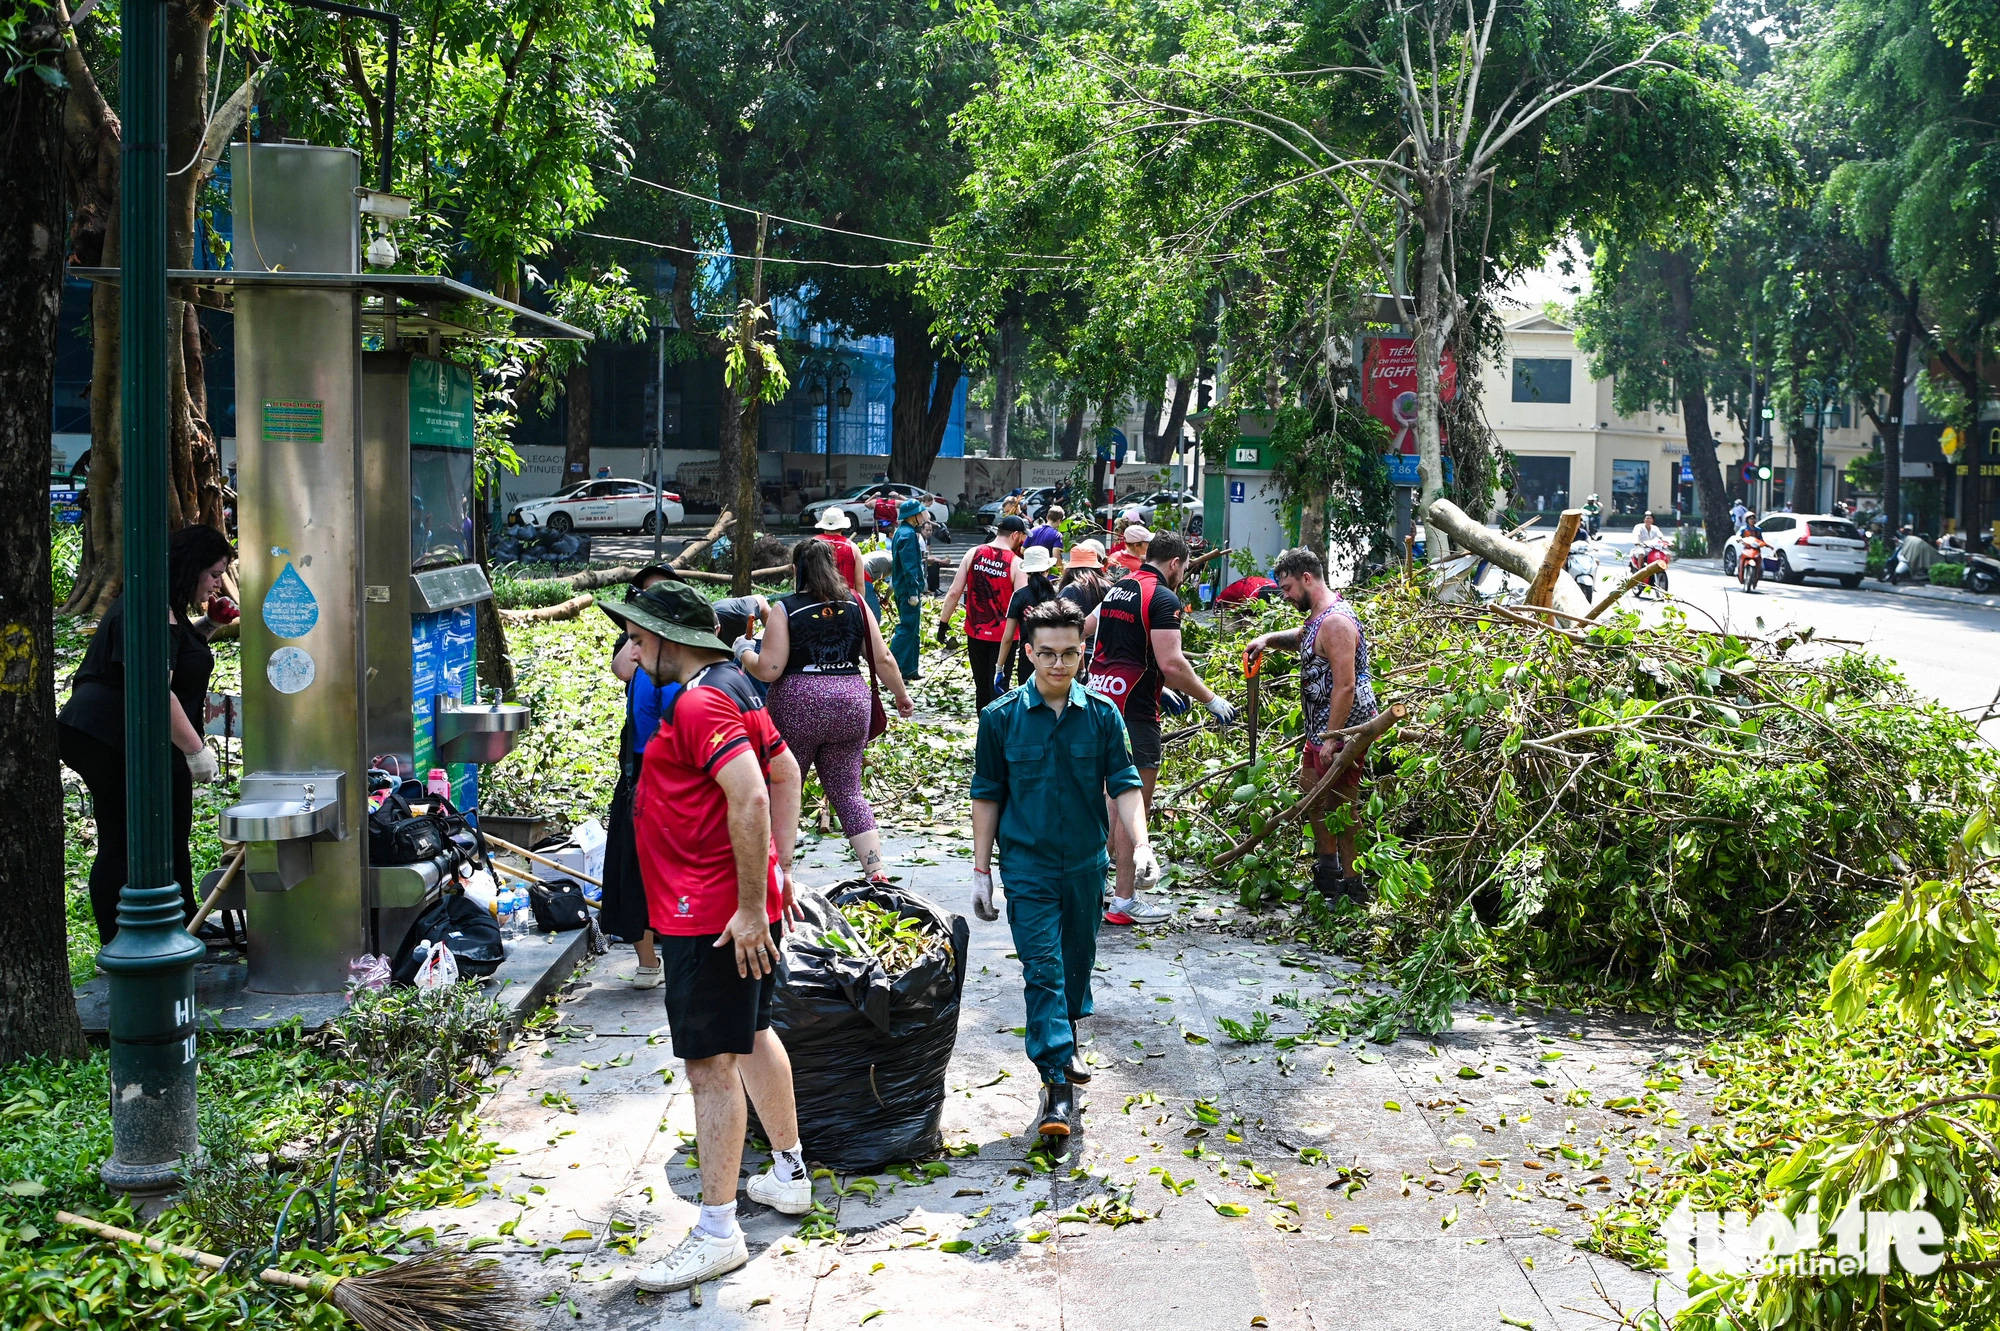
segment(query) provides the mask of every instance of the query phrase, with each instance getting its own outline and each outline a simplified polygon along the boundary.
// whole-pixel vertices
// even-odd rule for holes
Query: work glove
[[[1005,693],[1009,689],[1006,670],[997,671],[993,681],[993,686],[996,693]]]
[[[193,781],[199,784],[211,784],[217,780],[219,772],[219,765],[214,751],[205,745],[195,753],[185,757]]]
[[[1158,693],[1158,708],[1163,713],[1177,716],[1186,714],[1189,709],[1189,700],[1186,695],[1177,691],[1163,688]]]
[[[1000,914],[994,904],[995,885],[990,871],[983,871],[975,868],[973,872],[973,883],[972,906],[977,917],[984,921],[996,921]]]
[[[737,638],[732,644],[731,649],[732,655],[740,663],[744,652],[757,649],[757,641],[748,635],[744,635]]]
[[[1221,725],[1227,726],[1235,722],[1238,710],[1227,700],[1218,694],[1208,699],[1205,705],[1207,709]]]
[[[937,640],[941,646],[948,646],[950,641],[950,623],[948,619],[941,619],[938,623]]]
[[[921,605],[921,595],[912,595],[905,600],[907,605],[914,608]]]
[[[1133,857],[1134,886],[1142,890],[1152,888],[1161,878],[1161,867],[1151,845],[1136,847]]]
[[[212,624],[218,627],[236,622],[240,617],[240,612],[235,602],[227,596],[217,595],[209,599],[205,609],[206,616]]]

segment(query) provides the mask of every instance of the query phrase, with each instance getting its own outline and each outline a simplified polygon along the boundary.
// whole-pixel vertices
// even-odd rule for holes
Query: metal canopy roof
[[[300,289],[359,289],[376,299],[363,302],[363,323],[378,331],[393,318],[399,338],[435,334],[441,337],[483,339],[505,336],[542,340],[592,340],[591,333],[444,276],[388,273],[318,273],[200,269],[168,271],[169,287],[193,288],[196,304],[227,311],[233,309],[231,295],[233,288]],[[103,267],[73,267],[68,274],[90,281],[118,284],[120,269]]]

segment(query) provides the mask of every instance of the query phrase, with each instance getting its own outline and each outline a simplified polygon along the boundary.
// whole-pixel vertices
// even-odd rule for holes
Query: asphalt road
[[[2000,612],[1972,603],[1961,604],[1873,590],[1846,591],[1832,583],[1815,580],[1792,586],[1766,578],[1755,593],[1745,593],[1710,561],[1684,561],[1671,567],[1671,591],[1690,607],[1707,613],[1728,631],[1758,633],[1792,625],[1813,627],[1818,638],[1844,640],[1894,661],[1914,688],[1975,717],[1993,703],[2000,688]],[[1991,743],[2000,744],[2000,715],[1982,725],[1981,734]]]

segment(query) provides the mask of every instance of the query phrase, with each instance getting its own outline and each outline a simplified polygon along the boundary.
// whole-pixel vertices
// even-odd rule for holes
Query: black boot
[[[1038,1132],[1045,1137],[1066,1137],[1071,1134],[1075,1111],[1072,1086],[1062,1083],[1043,1083],[1037,1124]]]
[[[1340,879],[1340,894],[1365,910],[1373,901],[1375,894],[1373,887],[1363,879],[1357,876],[1351,876]]]
[[[1313,888],[1322,899],[1330,903],[1342,895],[1343,876],[1339,856],[1315,856],[1313,863]]]
[[[1092,1071],[1078,1059],[1073,1058],[1066,1069],[1066,1082],[1075,1085],[1087,1085],[1092,1079]]]

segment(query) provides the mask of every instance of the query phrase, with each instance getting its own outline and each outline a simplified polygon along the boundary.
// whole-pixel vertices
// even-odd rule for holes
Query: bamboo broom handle
[[[186,931],[191,934],[198,930],[207,917],[212,913],[221,897],[243,865],[247,852],[247,844],[239,847],[216,885],[206,897],[186,927]]]
[[[1328,790],[1358,759],[1362,750],[1352,739],[1365,739],[1371,742],[1406,716],[1406,706],[1398,703],[1385,708],[1353,732],[1350,741],[1310,792],[1268,823],[1264,832],[1252,834],[1216,857],[1210,867],[1217,870],[1241,858],[1282,826],[1293,821]]]
[[[490,833],[485,833],[485,838],[490,844],[507,852],[561,871],[569,876],[602,888],[601,880],[569,868],[558,861],[518,846]]]
[[[137,1244],[151,1250],[180,1257],[212,1270],[221,1270],[227,1263],[223,1257],[108,1225],[64,1211],[57,1211],[56,1218],[63,1224],[89,1232],[103,1238]],[[264,1282],[322,1296],[342,1277],[313,1277],[267,1267],[258,1273],[258,1279]]]

